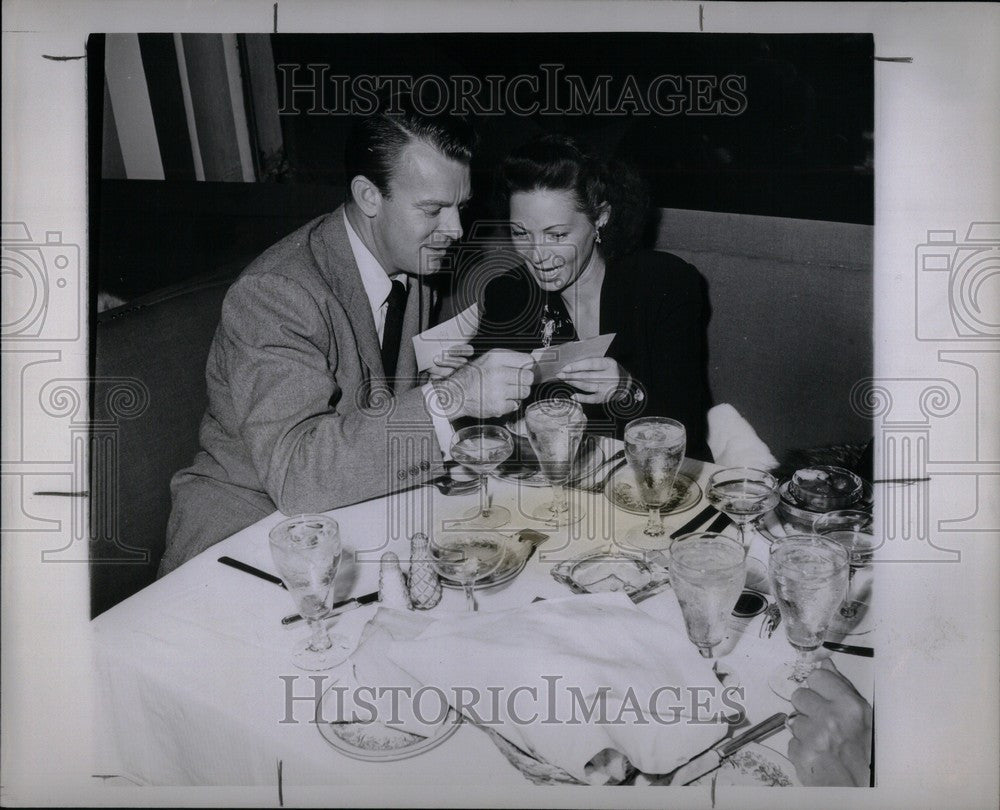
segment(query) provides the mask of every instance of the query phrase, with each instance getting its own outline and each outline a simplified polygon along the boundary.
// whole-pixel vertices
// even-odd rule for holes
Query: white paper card
[[[551,347],[536,349],[531,353],[536,362],[535,369],[535,384],[548,381],[555,378],[559,371],[568,364],[583,359],[604,357],[616,334],[616,332],[578,341],[574,341]]]
[[[416,335],[412,339],[415,352],[418,370],[425,371],[435,364],[435,358],[440,357],[445,350],[453,346],[470,342],[478,330],[480,319],[479,305],[475,303],[452,318]]]

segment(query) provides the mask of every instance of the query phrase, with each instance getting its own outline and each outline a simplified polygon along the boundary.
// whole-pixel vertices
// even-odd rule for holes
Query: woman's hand
[[[430,379],[439,380],[447,378],[458,369],[467,364],[474,351],[470,344],[456,344],[446,349],[439,355],[434,358],[434,364],[428,368]]]
[[[574,393],[571,398],[581,404],[598,404],[606,402],[625,389],[630,380],[630,375],[613,359],[609,357],[583,359],[570,363],[563,367],[557,375],[559,379],[579,389],[579,393]]]

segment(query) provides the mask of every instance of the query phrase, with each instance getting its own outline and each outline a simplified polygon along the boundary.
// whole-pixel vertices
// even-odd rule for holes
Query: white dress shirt
[[[389,276],[378,260],[360,238],[349,221],[345,210],[344,219],[350,246],[360,273],[363,287],[368,298],[380,345],[384,335],[384,327],[389,295],[392,287],[392,282],[397,280],[408,287],[408,277],[404,272]]]
[[[380,345],[383,337],[389,294],[392,288],[392,282],[397,280],[408,287],[408,276],[404,273],[399,273],[389,276],[379,261],[364,243],[351,224],[345,208],[343,215],[350,246],[360,273],[363,286],[371,308],[372,315]],[[441,408],[437,407],[437,394],[432,385],[428,382],[422,388],[440,447],[446,460],[451,460],[449,449],[454,432],[450,423],[441,413]]]

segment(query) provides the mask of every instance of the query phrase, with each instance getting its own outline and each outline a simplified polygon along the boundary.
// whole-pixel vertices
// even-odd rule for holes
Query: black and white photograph
[[[997,787],[997,354],[1000,254],[995,101],[958,131],[945,105],[989,98],[998,74],[963,71],[1000,39],[1000,16],[983,4],[931,5],[940,27],[920,27],[903,4],[856,4],[840,26],[834,4],[817,4],[815,19],[784,4],[656,3],[369,4],[231,3],[174,17],[135,3],[89,4],[81,21],[63,19],[73,4],[46,1],[5,25],[3,258],[5,803],[298,806],[826,806],[833,801],[869,806],[993,806]],[[40,87],[54,83],[73,106],[67,124]],[[962,154],[946,188],[940,142]],[[62,729],[62,774],[48,737]]]

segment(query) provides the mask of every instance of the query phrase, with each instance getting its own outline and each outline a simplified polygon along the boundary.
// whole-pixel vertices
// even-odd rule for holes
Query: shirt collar
[[[390,278],[378,260],[371,252],[354,229],[347,216],[346,207],[343,214],[349,242],[359,271],[364,289],[374,314],[385,304],[392,287],[392,281],[398,280],[407,286],[407,277],[405,273],[398,273]]]

